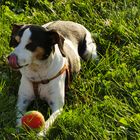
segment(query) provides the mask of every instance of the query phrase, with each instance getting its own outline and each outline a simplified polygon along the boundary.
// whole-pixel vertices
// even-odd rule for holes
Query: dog
[[[80,60],[82,59],[86,61],[90,59],[98,59],[96,48],[96,42],[92,39],[91,34],[83,25],[70,21],[53,21],[41,26],[35,25],[18,25],[14,24],[11,35],[10,44],[9,42],[10,47],[15,47],[8,57],[8,61],[11,68],[15,69],[20,71],[22,75],[18,93],[17,108],[17,126],[21,126],[21,118],[26,111],[29,104],[37,97],[41,99],[46,101],[50,107],[52,111],[52,113],[49,118],[45,123],[45,128],[38,135],[45,135],[47,131],[61,112],[62,112],[65,101],[65,91],[71,79],[73,73],[78,73],[81,68]]]

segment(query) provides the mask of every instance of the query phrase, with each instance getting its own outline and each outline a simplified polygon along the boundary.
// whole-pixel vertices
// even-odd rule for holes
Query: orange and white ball
[[[27,111],[21,119],[23,129],[24,128],[30,129],[37,130],[43,129],[45,125],[45,121],[44,117],[40,112],[36,111],[28,111],[28,113]]]

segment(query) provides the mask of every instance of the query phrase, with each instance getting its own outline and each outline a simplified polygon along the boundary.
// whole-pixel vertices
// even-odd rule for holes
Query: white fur
[[[93,40],[89,31],[87,29],[86,32],[86,44],[87,48],[85,53],[84,56],[87,57],[85,58],[89,60],[90,58],[95,59],[97,58],[96,45],[94,41],[93,43]]]
[[[23,66],[31,63],[32,61],[32,55],[31,51],[27,50],[25,47],[29,42],[29,40],[31,36],[32,33],[31,32],[28,27],[24,32],[22,36],[21,40],[17,47],[16,47],[12,53],[14,53],[18,58],[18,64],[21,66]]]
[[[42,27],[47,28],[47,26],[48,26],[54,22],[50,22],[48,23],[47,23],[43,25],[42,26]]]

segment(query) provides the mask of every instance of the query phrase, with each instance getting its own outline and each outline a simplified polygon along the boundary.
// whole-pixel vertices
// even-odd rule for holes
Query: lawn
[[[140,0],[60,0],[62,1],[53,0],[49,1],[45,0],[1,0],[0,3],[0,140],[32,140],[43,139],[41,138],[37,138],[35,132],[28,132],[22,131],[18,133],[16,132],[15,125],[16,116],[15,115],[18,86],[19,86],[21,76],[19,72],[11,70],[7,64],[6,58],[13,48],[9,48],[9,42],[12,25],[13,23],[22,24],[34,24],[41,25],[53,20],[69,20],[77,22],[88,28],[96,42],[98,47],[98,52],[100,59],[98,63],[91,61],[87,62],[82,62],[82,70],[79,74],[75,76],[68,92],[66,92],[66,102],[63,113],[57,119],[47,134],[45,140],[140,140]],[[45,117],[47,119],[51,112],[46,103],[39,100],[34,102],[30,105],[29,110],[39,110]]]

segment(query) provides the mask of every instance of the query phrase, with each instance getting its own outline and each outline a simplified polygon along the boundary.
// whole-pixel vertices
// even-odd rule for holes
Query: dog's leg
[[[63,104],[62,106],[58,106],[58,110],[57,108],[54,112],[53,110],[52,113],[48,120],[45,122],[45,129],[43,129],[40,133],[39,131],[38,136],[43,136],[43,138],[46,134],[46,133],[52,125],[56,119],[61,113],[63,109]]]
[[[62,75],[57,78],[55,79],[57,80],[53,80],[50,87],[51,87],[51,92],[49,96],[48,98],[47,96],[47,101],[52,111],[52,113],[48,120],[45,123],[45,129],[43,131],[39,132],[38,136],[45,136],[45,135],[47,131],[54,122],[56,119],[61,113],[63,109],[64,104],[65,92],[65,78],[66,74],[64,74]]]
[[[86,29],[86,33],[85,42],[87,44],[83,44],[86,46],[86,49],[83,55],[83,58],[86,60],[92,59],[96,59],[97,60],[98,59],[96,47],[96,43],[94,41],[91,36],[91,33],[87,30]]]
[[[60,115],[63,109],[59,109],[57,110],[51,114],[51,115],[47,121],[45,123],[45,129],[44,129],[37,134],[37,136],[41,137],[39,136],[44,137],[45,137],[46,134],[50,126],[52,126],[52,125],[57,117],[59,116],[57,115]]]
[[[24,114],[25,113],[27,108],[30,103],[34,98],[33,89],[31,83],[23,78],[21,80],[20,88],[19,86],[18,98],[16,107],[17,111],[17,119],[16,121],[17,127],[21,126],[21,118]]]
[[[17,120],[16,121],[17,127],[20,127],[21,125],[21,119],[24,114],[25,113],[27,108],[31,101],[32,100],[27,99],[26,97],[20,96],[18,98],[17,104],[16,108],[17,106]]]

